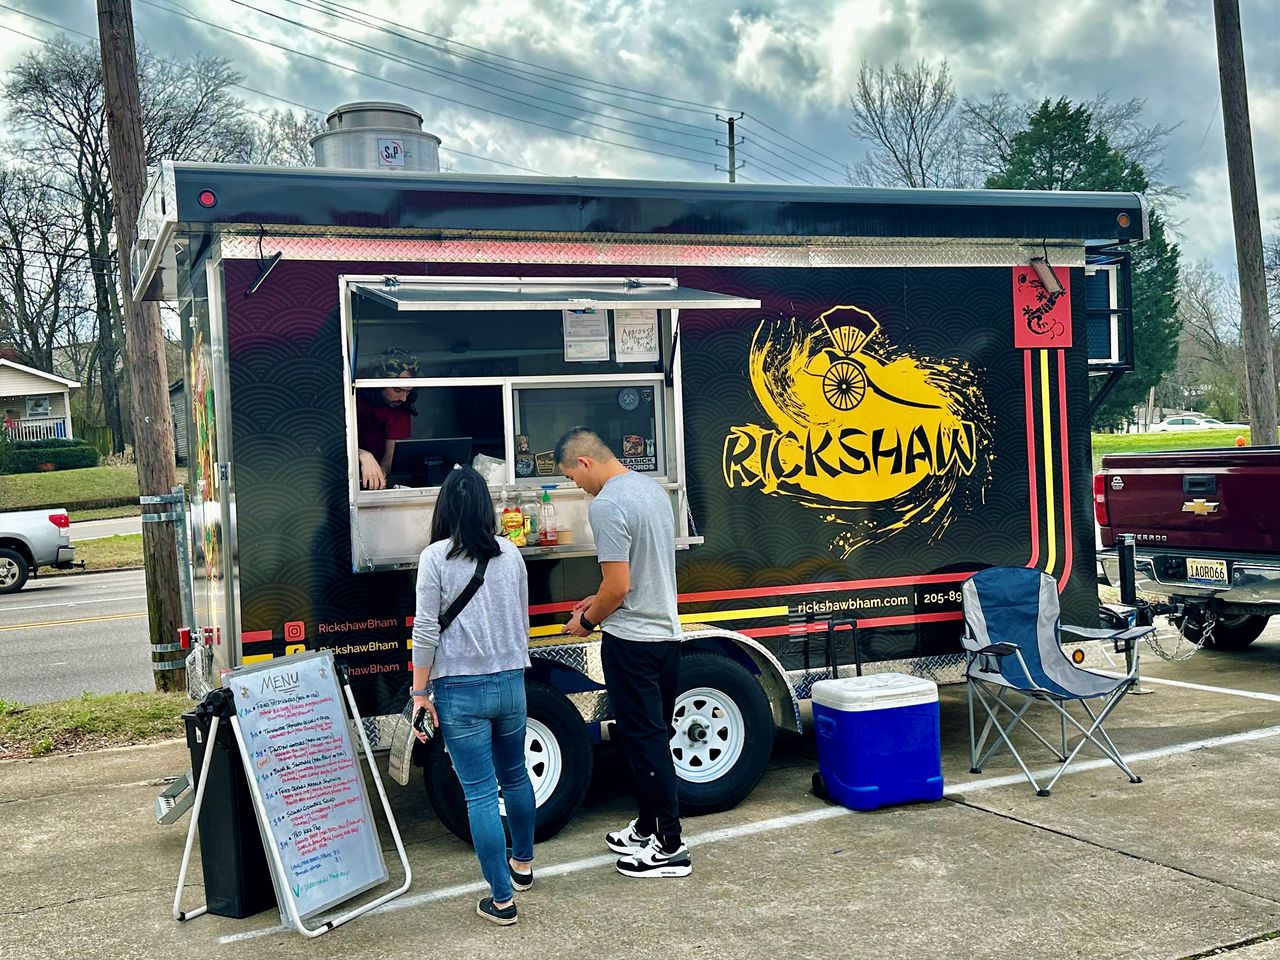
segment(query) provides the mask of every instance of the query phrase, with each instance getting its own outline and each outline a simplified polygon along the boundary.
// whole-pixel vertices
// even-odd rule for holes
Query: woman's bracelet
[[[409,694],[412,697],[430,697],[432,693],[431,687],[427,687],[419,690],[410,689]]]

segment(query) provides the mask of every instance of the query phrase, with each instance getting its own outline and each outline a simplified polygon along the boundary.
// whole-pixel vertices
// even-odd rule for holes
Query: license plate
[[[1186,560],[1187,580],[1226,585],[1228,581],[1227,568],[1227,561],[1219,559],[1202,559],[1190,558]]]

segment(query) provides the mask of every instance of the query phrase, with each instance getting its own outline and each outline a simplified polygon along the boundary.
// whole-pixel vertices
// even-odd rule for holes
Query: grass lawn
[[[1243,427],[1239,430],[1217,429],[1198,431],[1177,431],[1134,434],[1092,434],[1093,467],[1095,471],[1100,469],[1102,456],[1110,453],[1149,452],[1226,447],[1233,447],[1237,436],[1244,436],[1247,442],[1250,437],[1249,428]]]
[[[148,692],[101,695],[86,693],[75,699],[25,706],[0,699],[0,757],[36,757],[57,751],[68,752],[127,745],[151,740],[176,738],[183,735],[182,713],[192,709],[193,703],[185,693]]]
[[[72,522],[99,520],[139,516],[142,512],[139,504],[125,506],[97,508],[82,510],[69,510],[69,517]]]
[[[69,570],[43,569],[39,576],[75,575],[86,572],[125,568],[139,568],[143,567],[142,534],[138,533],[73,542],[76,548],[76,559],[85,563],[85,570],[75,569]]]
[[[0,511],[65,507],[70,511],[79,507],[90,508],[136,505],[139,497],[136,467],[132,465],[104,466],[43,473],[9,474],[0,477]]]

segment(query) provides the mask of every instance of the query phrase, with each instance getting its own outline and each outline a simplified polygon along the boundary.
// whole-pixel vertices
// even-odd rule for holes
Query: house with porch
[[[70,390],[81,387],[78,382],[20,364],[13,360],[0,357],[0,421],[14,440],[31,440],[73,437],[69,400]]]

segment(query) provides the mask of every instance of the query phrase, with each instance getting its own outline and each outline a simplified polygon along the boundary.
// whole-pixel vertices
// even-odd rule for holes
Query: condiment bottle
[[[541,505],[539,509],[539,544],[543,546],[553,546],[558,545],[558,520],[555,506],[551,501],[550,492],[554,487],[550,485],[544,485]]]

